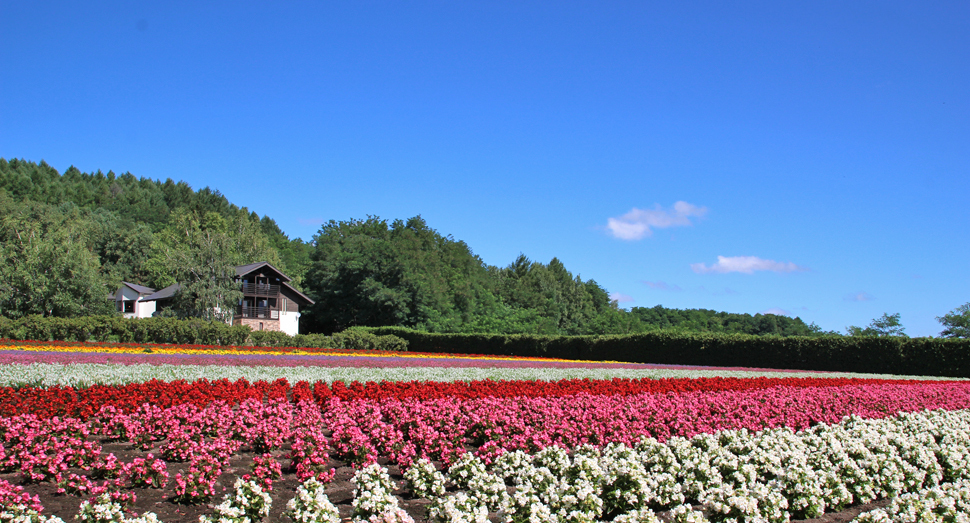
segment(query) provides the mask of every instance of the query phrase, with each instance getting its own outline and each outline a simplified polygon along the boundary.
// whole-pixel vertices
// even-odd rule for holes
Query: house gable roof
[[[143,299],[143,301],[151,301],[160,300],[172,297],[182,287],[177,283],[160,290],[150,295]]]
[[[235,267],[237,277],[241,277],[260,269],[267,267],[277,274],[280,277],[281,281],[287,282],[293,280],[269,263],[264,261]]]
[[[122,282],[122,285],[126,286],[130,288],[140,294],[150,295],[155,292],[155,289],[148,287],[135,284],[127,282]]]
[[[296,289],[292,286],[285,282],[282,282],[282,285],[296,294],[303,299],[306,300],[307,304],[314,304],[315,302],[307,296],[301,292]]]

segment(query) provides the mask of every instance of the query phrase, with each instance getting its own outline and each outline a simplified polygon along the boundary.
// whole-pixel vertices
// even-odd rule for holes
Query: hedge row
[[[426,333],[398,327],[367,328],[376,335],[393,335],[407,340],[410,351],[519,356],[553,357],[565,359],[710,366],[788,369],[957,377],[970,377],[970,339],[881,337],[771,337],[742,335],[669,333],[664,331],[622,336],[551,336]]]
[[[114,316],[96,316],[76,318],[56,318],[36,316],[29,316],[15,320],[0,317],[0,338],[22,340],[84,342],[89,341],[127,343],[177,344],[236,346],[296,347],[307,348],[342,348],[360,350],[407,350],[407,342],[393,335],[379,335],[355,329],[336,334],[332,337],[319,334],[312,334],[291,336],[283,332],[269,331],[253,331],[247,326],[231,326],[224,323],[192,319],[158,318],[130,319]]]
[[[252,331],[246,326],[230,326],[222,323],[168,318],[127,319],[113,316],[74,318],[48,318],[31,316],[15,320],[0,317],[0,338],[47,341],[86,341],[215,345],[236,345],[338,348],[366,350],[409,350],[418,352],[548,357],[565,359],[733,367],[748,367],[960,377],[970,377],[970,340],[962,339],[878,337],[771,337],[740,335],[671,333],[663,331],[623,336],[550,336],[428,333],[397,327],[355,328],[330,336],[315,334],[290,336],[282,332]]]

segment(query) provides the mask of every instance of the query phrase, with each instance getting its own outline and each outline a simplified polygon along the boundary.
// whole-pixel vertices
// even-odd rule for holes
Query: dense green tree
[[[970,338],[970,301],[943,316],[935,318],[946,328],[940,334],[941,337],[954,338]]]
[[[266,261],[275,265],[279,264],[278,254],[272,249],[259,227],[259,221],[253,221],[247,213],[237,213],[232,221],[226,220],[220,213],[183,209],[173,214],[168,224],[155,237],[151,256],[145,264],[157,289],[177,282],[181,287],[174,300],[174,312],[181,317],[199,317],[204,319],[225,321],[230,318],[243,295],[235,281],[235,266],[258,261]]]
[[[855,326],[850,326],[845,328],[850,336],[874,336],[878,337],[899,336],[905,337],[904,327],[901,325],[899,313],[892,314],[884,313],[881,317],[874,319],[867,327],[863,328]]]
[[[481,260],[474,256],[465,244],[443,236],[428,227],[419,216],[406,221],[398,220],[389,225],[387,221],[373,216],[365,220],[331,221],[323,226],[315,238],[305,287],[317,303],[308,313],[308,323],[320,331],[331,332],[355,325],[375,326],[382,325],[420,326],[433,329],[470,320],[487,291],[483,286],[485,271]]]
[[[0,190],[0,314],[14,318],[32,314],[68,317],[111,313],[113,307],[107,298],[109,290],[101,273],[98,258],[92,251],[83,216],[74,205],[68,204],[58,207],[34,202],[24,205],[15,204]]]
[[[705,309],[669,309],[658,305],[651,308],[635,307],[631,309],[631,314],[638,318],[643,327],[648,330],[661,329],[697,332],[735,333],[757,335],[794,336],[792,335],[809,336],[821,334],[821,330],[815,324],[807,325],[800,319],[771,314],[758,314],[754,315],[722,312]]]

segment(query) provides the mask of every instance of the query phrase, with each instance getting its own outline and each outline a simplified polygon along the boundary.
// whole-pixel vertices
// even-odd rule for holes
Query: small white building
[[[123,313],[124,317],[129,318],[147,318],[153,316],[156,310],[156,302],[153,300],[146,300],[146,298],[155,293],[155,289],[127,282],[123,282],[114,295],[114,300],[118,311]]]
[[[253,330],[281,331],[292,336],[298,334],[301,311],[315,302],[289,284],[290,278],[267,262],[259,262],[236,267],[236,281],[244,295],[238,304],[229,323],[233,325],[247,325]],[[124,282],[114,296],[118,309],[126,318],[147,318],[170,306],[181,285],[176,283],[158,291],[151,288]]]

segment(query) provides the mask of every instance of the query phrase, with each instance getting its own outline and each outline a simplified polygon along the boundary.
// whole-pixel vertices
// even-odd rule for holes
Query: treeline
[[[600,284],[573,274],[555,257],[547,265],[521,256],[504,268],[485,264],[464,242],[439,234],[418,217],[390,222],[371,216],[367,220],[329,221],[314,238],[310,267],[306,277],[306,290],[316,301],[307,318],[310,328],[319,332],[336,332],[352,326],[403,326],[431,332],[572,335],[630,334],[661,330],[790,336],[822,334],[816,325],[806,325],[801,319],[772,315],[729,314],[706,310],[678,310],[659,307],[621,310]]]
[[[184,182],[159,181],[111,172],[83,173],[72,166],[62,175],[45,163],[0,159],[0,317],[21,318],[30,315],[72,317],[112,313],[112,306],[105,297],[124,281],[159,289],[178,281],[188,299],[176,300],[176,308],[167,312],[178,316],[216,318],[212,311],[231,310],[232,284],[232,266],[266,260],[293,278],[293,283],[317,302],[301,319],[301,331],[330,334],[355,326],[400,326],[435,332],[571,335],[634,334],[659,330],[787,336],[820,334],[820,329],[797,318],[772,315],[731,314],[706,310],[679,310],[660,307],[620,310],[604,288],[595,281],[572,274],[556,257],[544,264],[521,255],[506,267],[486,265],[465,243],[431,229],[420,216],[391,222],[376,217],[326,223],[310,243],[288,238],[273,220],[232,204],[220,193],[207,187],[197,191]]]
[[[309,246],[299,239],[289,240],[272,219],[230,204],[222,194],[208,187],[194,192],[185,182],[158,181],[110,172],[83,173],[71,166],[62,176],[48,164],[0,159],[0,315],[13,318],[36,314],[44,316],[72,317],[113,312],[113,305],[105,297],[124,281],[159,289],[179,281],[205,296],[213,268],[267,260],[299,281],[309,261]]]

